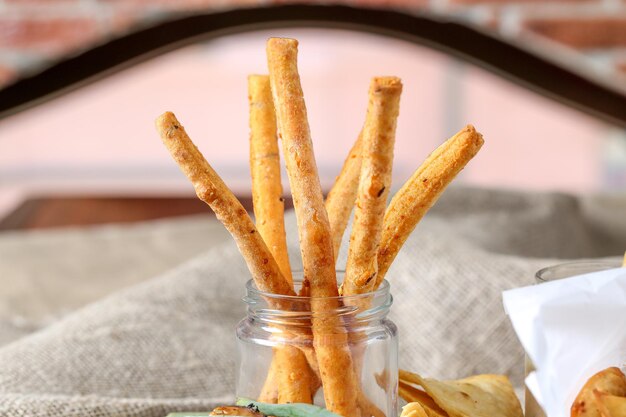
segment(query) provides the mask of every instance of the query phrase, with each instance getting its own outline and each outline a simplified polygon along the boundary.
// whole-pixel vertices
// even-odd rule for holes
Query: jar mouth
[[[259,290],[253,280],[251,279],[246,282],[246,289],[249,296],[260,297],[264,298],[268,300],[302,302],[315,300],[342,301],[357,301],[366,299],[379,298],[383,297],[389,294],[390,288],[390,283],[384,279],[379,288],[374,291],[361,294],[349,295],[342,295],[330,297],[316,297],[293,295],[285,295],[266,292]],[[304,281],[304,273],[301,271],[292,271],[295,292],[298,293]],[[338,270],[336,276],[343,278],[345,272]],[[342,282],[338,279],[338,284]]]
[[[594,272],[621,267],[621,262],[608,259],[595,259],[593,260],[581,260],[571,261],[549,266],[541,269],[536,272],[535,277],[537,283],[543,283],[562,278]]]

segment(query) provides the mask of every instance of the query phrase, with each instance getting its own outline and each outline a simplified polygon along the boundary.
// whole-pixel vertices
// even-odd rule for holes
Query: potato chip
[[[417,402],[412,402],[403,407],[403,409],[400,417],[428,417],[423,407]]]
[[[410,385],[402,380],[399,380],[399,395],[405,400],[410,403],[416,402],[420,404],[428,417],[448,417],[448,414],[436,404],[432,398],[425,392]]]
[[[594,394],[597,406],[600,412],[603,417],[626,417],[626,397],[603,394],[596,391],[595,390]]]
[[[571,417],[606,417],[600,412],[596,397],[599,394],[626,397],[626,377],[617,367],[611,367],[597,373],[590,378],[583,387],[576,398],[571,408]]]
[[[523,417],[522,409],[509,380],[506,376],[498,375],[479,375],[453,381],[439,381],[432,379],[422,378],[421,376],[403,371],[400,377],[405,381],[413,382],[423,387],[436,404],[447,413],[449,417]]]

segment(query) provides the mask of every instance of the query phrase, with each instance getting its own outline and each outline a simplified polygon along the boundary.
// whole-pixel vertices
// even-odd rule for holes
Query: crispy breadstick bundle
[[[172,112],[166,112],[156,120],[156,126],[163,142],[173,158],[192,184],[199,199],[208,204],[233,237],[242,255],[259,290],[276,294],[295,295],[289,283],[283,276],[274,258],[256,228],[247,212],[238,200],[213,169],[190,139]]]
[[[393,197],[385,213],[383,230],[378,252],[378,274],[374,288],[378,288],[400,249],[418,223],[438,199],[448,185],[477,153],[483,145],[483,139],[481,134],[477,132],[473,126],[469,125],[437,148],[415,172],[411,177]]]
[[[272,38],[267,41],[267,55],[273,99],[287,167],[297,220],[305,279],[309,281],[312,300],[314,346],[322,381],[326,406],[329,410],[345,417],[358,417],[357,402],[357,384],[347,340],[342,321],[333,311],[339,306],[337,298],[338,292],[336,280],[333,244],[315,161],[304,99],[297,67],[297,40]]]
[[[356,200],[359,182],[359,178],[361,169],[361,135],[360,133],[344,162],[342,169],[326,198],[325,205],[329,220],[332,237],[335,262],[338,256],[343,236]]]
[[[371,291],[374,286],[378,269],[377,262],[377,253],[383,226],[383,222],[391,180],[396,127],[402,84],[398,77],[375,77],[371,83],[369,93],[369,102],[367,116],[361,139],[361,170],[354,221],[352,228],[345,278],[342,289],[344,295],[364,294]]]
[[[270,86],[269,77],[264,75],[250,75],[248,79],[248,89],[250,113],[250,167],[252,179],[252,187],[253,205],[257,229],[276,260],[284,277],[292,284],[292,277],[288,254],[284,223],[284,200],[282,194],[279,153],[276,132],[276,122]]]

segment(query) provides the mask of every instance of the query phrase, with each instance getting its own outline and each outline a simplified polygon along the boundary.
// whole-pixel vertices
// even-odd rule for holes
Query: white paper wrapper
[[[588,378],[597,372],[611,366],[626,368],[626,268],[617,268],[507,291],[503,293],[504,307],[522,344],[537,370],[527,377],[526,384],[546,413],[548,417],[569,417],[571,404]]]

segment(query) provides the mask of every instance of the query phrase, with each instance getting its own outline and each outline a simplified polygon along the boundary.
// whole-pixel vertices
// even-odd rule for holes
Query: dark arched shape
[[[0,91],[0,118],[54,97],[127,66],[198,40],[255,30],[282,27],[316,27],[339,28],[381,34],[428,46],[470,62],[560,102],[617,125],[626,127],[626,96],[611,88],[577,74],[543,58],[472,28],[456,23],[437,21],[431,17],[412,15],[397,11],[322,5],[288,5],[272,7],[242,9],[184,17],[157,25],[116,39],[61,62],[36,75],[21,80]]]

